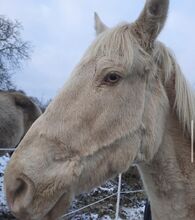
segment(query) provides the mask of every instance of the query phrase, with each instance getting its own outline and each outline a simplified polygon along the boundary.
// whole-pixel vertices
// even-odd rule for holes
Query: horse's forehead
[[[97,59],[96,64],[96,68],[97,70],[111,68],[111,67],[116,68],[120,73],[120,69],[123,72],[127,70],[128,67],[127,66],[127,62],[125,58],[124,57],[119,55],[113,54],[114,55],[107,57],[109,56],[102,56]],[[130,59],[130,61],[128,63],[132,63]]]

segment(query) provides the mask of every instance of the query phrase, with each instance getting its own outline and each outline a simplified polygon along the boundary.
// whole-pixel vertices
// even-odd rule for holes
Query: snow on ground
[[[8,210],[7,207],[4,193],[3,186],[3,174],[6,166],[9,160],[9,157],[7,156],[2,156],[4,157],[0,157],[0,213],[2,212],[6,212]]]
[[[126,217],[124,218],[120,218],[117,220],[125,220],[123,219],[132,220],[143,220],[144,206],[142,206],[138,208],[128,208],[122,207],[122,211]],[[88,214],[85,213],[85,214],[78,215],[70,219],[73,220],[112,220],[115,218],[111,218],[109,215],[105,215],[101,217],[97,214],[90,213]]]
[[[128,208],[122,207],[122,210],[127,214],[125,214],[127,219],[134,220],[143,220],[143,215],[145,207],[145,203],[143,203],[140,207],[130,208]]]
[[[110,220],[114,219],[115,215],[116,200],[116,196],[113,196],[105,201],[83,210],[68,217],[68,220]],[[129,220],[143,220],[144,207],[145,201],[145,195],[142,193],[137,193],[132,195],[121,195],[120,214],[120,220],[128,219]],[[76,197],[70,210],[73,211],[104,198],[117,192],[117,181],[115,180],[107,181],[107,182],[101,186],[94,189],[88,193],[84,193],[77,197]],[[10,214],[7,207],[4,193],[3,188],[3,174],[6,166],[9,160],[9,156],[7,155],[0,158],[0,219],[2,220],[15,219],[10,217]],[[135,190],[139,189],[140,186],[137,186],[137,183],[129,187],[129,183],[123,180],[122,183],[122,191]]]

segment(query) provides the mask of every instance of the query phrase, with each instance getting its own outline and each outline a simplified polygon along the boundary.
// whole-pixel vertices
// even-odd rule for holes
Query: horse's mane
[[[191,133],[191,120],[195,120],[195,103],[194,94],[190,86],[186,80],[172,52],[164,45],[160,42],[156,42],[153,51],[152,49],[152,54],[145,51],[139,44],[136,39],[130,31],[131,25],[127,23],[121,24],[114,28],[109,29],[100,34],[95,41],[88,50],[86,54],[83,59],[91,59],[91,57],[98,57],[105,56],[112,59],[114,55],[120,53],[120,59],[125,63],[132,67],[132,64],[140,65],[147,64],[151,61],[151,54],[152,58],[162,70],[163,74],[163,85],[166,86],[166,84],[174,73],[175,75],[175,88],[173,88],[175,93],[175,98],[173,108],[175,108],[177,114],[180,122],[183,126],[184,131]]]
[[[106,57],[112,59],[116,56],[116,62],[119,58],[121,63],[122,62],[127,65],[131,68],[133,64],[146,63],[146,65],[149,61],[150,57],[138,44],[136,40],[130,31],[131,25],[128,23],[123,23],[114,28],[109,29],[103,32],[103,34],[100,34],[94,42],[89,48],[83,59],[91,60],[91,57]],[[142,56],[139,56],[139,55],[141,51]]]
[[[166,85],[174,73],[175,89],[175,95],[174,106],[173,106],[175,109],[179,119],[183,126],[184,131],[187,131],[190,135],[191,131],[191,120],[195,120],[195,101],[194,92],[182,73],[181,69],[176,60],[172,52],[164,45],[160,42],[157,42],[153,51],[152,55],[154,59],[158,64],[162,68],[164,76],[164,85]]]

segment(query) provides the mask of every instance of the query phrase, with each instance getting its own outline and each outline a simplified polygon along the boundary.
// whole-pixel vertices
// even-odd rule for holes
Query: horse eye
[[[103,81],[104,81],[104,83],[113,85],[117,83],[121,78],[121,77],[118,72],[111,72],[109,73],[105,76],[105,77]]]

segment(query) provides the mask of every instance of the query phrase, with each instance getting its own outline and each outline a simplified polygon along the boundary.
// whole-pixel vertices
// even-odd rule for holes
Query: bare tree
[[[0,89],[9,89],[14,87],[13,82],[12,84],[11,78],[12,74],[19,68],[21,67],[21,62],[24,60],[29,58],[30,46],[29,42],[27,42],[22,40],[20,32],[21,32],[22,28],[21,24],[17,21],[12,21],[8,19],[3,16],[0,16]]]

